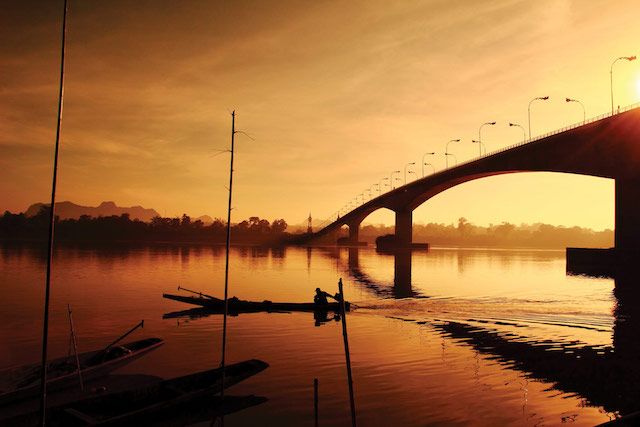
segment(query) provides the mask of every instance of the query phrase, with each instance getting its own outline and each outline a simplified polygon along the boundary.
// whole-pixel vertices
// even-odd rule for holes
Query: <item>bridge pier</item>
[[[623,179],[617,178],[615,181],[615,246],[617,259],[623,268],[626,266],[633,266],[637,268],[637,261],[640,260],[640,178],[636,179]]]
[[[350,223],[345,223],[349,228],[349,237],[345,240],[344,238],[338,239],[338,245],[357,246],[365,246],[368,244],[365,242],[359,242],[359,230],[360,222],[352,222]]]
[[[621,252],[630,253],[639,252],[640,244],[640,180],[616,179],[615,182],[615,246],[617,251]]]
[[[412,211],[396,211],[395,234],[397,239],[400,246],[407,248],[412,246]]]

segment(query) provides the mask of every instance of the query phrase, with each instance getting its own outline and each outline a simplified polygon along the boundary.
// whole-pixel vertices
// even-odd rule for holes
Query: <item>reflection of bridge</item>
[[[349,242],[357,243],[359,226],[366,217],[378,209],[386,208],[395,212],[395,234],[402,246],[410,247],[412,243],[412,212],[430,198],[456,185],[480,178],[502,174],[530,171],[544,171],[580,174],[615,179],[615,245],[618,253],[628,254],[636,252],[637,244],[640,239],[640,153],[640,108],[632,108],[625,112],[608,117],[602,118],[525,143],[507,148],[407,184],[369,201],[336,220],[312,236],[317,237],[334,232],[344,225],[349,226]]]

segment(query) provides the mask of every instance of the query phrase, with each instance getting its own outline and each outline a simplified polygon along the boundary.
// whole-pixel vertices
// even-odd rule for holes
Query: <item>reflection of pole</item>
[[[349,352],[346,319],[345,301],[344,297],[342,280],[340,277],[339,282],[340,307],[342,322],[342,326],[346,359],[348,379],[352,424],[355,427],[356,425],[356,417],[354,396],[353,387],[353,383],[351,371],[350,353]]]
[[[47,357],[48,333],[49,307],[50,293],[50,284],[53,244],[55,200],[58,158],[61,124],[63,108],[64,81],[66,30],[67,0],[64,1],[64,8],[62,38],[61,68],[60,81],[59,101],[57,127],[54,160],[50,214],[48,242],[48,252],[46,276],[45,299],[43,330],[42,363],[41,362],[40,405],[41,425],[45,426],[46,387],[47,369],[46,361]]]
[[[74,353],[76,361],[77,371],[78,369],[78,375],[81,391],[84,391],[82,376],[80,365],[77,348],[77,343],[73,325],[72,317],[72,313],[69,303],[68,306],[68,312],[70,324],[71,336],[72,342],[74,349]]]
[[[318,380],[316,377],[314,380],[314,427],[318,427]]]

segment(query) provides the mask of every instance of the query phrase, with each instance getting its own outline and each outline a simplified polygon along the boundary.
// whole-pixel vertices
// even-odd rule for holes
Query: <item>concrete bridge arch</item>
[[[343,224],[348,224],[353,241],[357,241],[359,224],[371,213],[381,208],[387,208],[396,213],[396,237],[408,247],[412,242],[412,212],[430,198],[457,185],[484,177],[523,172],[556,172],[578,174],[615,179],[616,229],[616,249],[620,252],[635,252],[640,240],[640,109],[636,108],[626,112],[602,119],[530,142],[505,149],[412,182],[382,195],[358,207],[317,233],[321,235]]]

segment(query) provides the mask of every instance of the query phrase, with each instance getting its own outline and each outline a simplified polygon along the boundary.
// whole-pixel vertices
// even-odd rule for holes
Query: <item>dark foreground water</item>
[[[463,249],[439,248],[397,256],[379,255],[372,249],[287,248],[283,250],[237,247],[231,251],[230,294],[242,299],[293,302],[311,302],[316,287],[335,293],[339,277],[344,281],[346,298],[360,306],[347,317],[358,423],[364,425],[474,424],[479,425],[593,425],[640,408],[636,394],[638,374],[637,329],[632,307],[636,304],[614,292],[614,280],[566,275],[564,251]],[[145,328],[132,334],[131,340],[153,335],[167,340],[165,345],[118,372],[173,377],[216,367],[220,364],[222,316],[193,317],[178,314],[165,319],[162,315],[191,308],[179,302],[163,299],[162,292],[177,293],[177,285],[218,296],[223,296],[225,248],[197,246],[154,246],[150,247],[69,247],[57,249],[53,265],[49,350],[51,358],[67,354],[69,335],[67,305],[71,303],[80,352],[104,346],[144,318]],[[333,321],[317,325],[312,313],[257,313],[228,318],[227,363],[258,357],[271,365],[267,370],[227,391],[232,395],[252,394],[268,398],[268,402],[226,417],[225,425],[313,425],[313,379],[319,379],[319,419],[321,425],[350,425],[349,401],[341,323]],[[31,246],[0,246],[0,368],[39,361],[43,312],[45,252]]]

